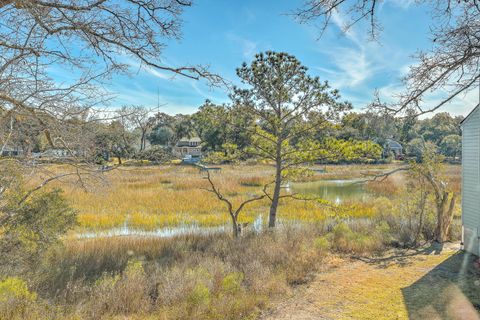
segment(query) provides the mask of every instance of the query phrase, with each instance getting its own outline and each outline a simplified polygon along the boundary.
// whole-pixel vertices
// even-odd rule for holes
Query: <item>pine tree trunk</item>
[[[281,147],[281,141],[277,142],[276,159],[276,168],[275,181],[274,190],[272,198],[272,202],[270,207],[269,218],[269,228],[274,228],[276,224],[276,217],[278,206],[280,196],[280,192],[282,180],[282,170]]]
[[[272,197],[272,202],[270,207],[269,220],[269,226],[270,228],[274,228],[276,224],[276,217],[278,206],[280,193],[281,181],[281,176],[280,178],[276,178],[273,196]]]

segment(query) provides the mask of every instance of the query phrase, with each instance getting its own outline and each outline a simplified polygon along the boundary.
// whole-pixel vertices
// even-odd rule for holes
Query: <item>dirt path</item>
[[[357,319],[452,319],[459,320],[480,319],[475,308],[480,306],[480,278],[477,271],[473,269],[472,258],[456,251],[454,245],[443,249],[441,253],[426,249],[419,251],[405,251],[393,252],[382,258],[371,260],[360,260],[356,259],[342,261],[339,267],[328,272],[319,274],[309,285],[296,289],[290,298],[275,305],[260,318],[264,320]]]

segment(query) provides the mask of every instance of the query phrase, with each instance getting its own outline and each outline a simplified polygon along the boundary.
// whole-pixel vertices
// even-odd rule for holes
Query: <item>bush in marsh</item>
[[[2,220],[0,227],[0,275],[4,276],[9,275],[16,275],[26,273],[34,267],[45,252],[59,241],[59,238],[76,225],[76,212],[68,207],[67,203],[61,195],[59,190],[47,192],[38,191],[23,202],[19,202],[17,197],[7,195],[6,205],[0,208],[0,216]]]
[[[373,253],[380,253],[385,250],[386,246],[388,230],[385,225],[375,226],[369,223],[360,227],[357,225],[357,230],[351,230],[354,229],[345,223],[338,223],[333,229],[331,236],[331,243],[332,247],[335,251],[352,254],[366,255],[370,255]]]
[[[437,220],[435,203],[432,192],[424,194],[425,190],[410,182],[409,181],[403,191],[398,193],[393,199],[381,198],[376,200],[376,207],[379,213],[372,219],[375,221],[386,223],[390,229],[391,243],[393,245],[403,247],[410,247],[418,245],[424,242],[433,241],[435,237],[436,220]],[[448,240],[453,241],[459,241],[461,237],[461,207],[457,204],[454,209],[454,218],[448,236]]]
[[[19,278],[14,277],[10,277],[0,282],[0,319],[24,319],[27,314],[32,314],[37,311],[30,307],[36,301],[37,297],[35,293],[30,292],[25,281]]]
[[[267,181],[264,177],[256,176],[250,176],[252,177],[247,177],[239,179],[239,184],[243,186],[250,187],[259,187],[264,185],[268,182]]]

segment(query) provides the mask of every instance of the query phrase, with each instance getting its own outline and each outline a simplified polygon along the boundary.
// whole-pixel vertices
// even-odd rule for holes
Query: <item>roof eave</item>
[[[462,126],[476,110],[480,107],[480,103],[478,104],[477,104],[475,108],[460,122],[461,127]]]

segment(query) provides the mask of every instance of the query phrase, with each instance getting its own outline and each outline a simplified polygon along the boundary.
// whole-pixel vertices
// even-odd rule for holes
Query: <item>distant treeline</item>
[[[448,113],[438,113],[427,119],[419,119],[413,116],[397,117],[384,113],[368,112],[349,112],[340,116],[338,120],[318,128],[313,135],[321,139],[327,136],[334,137],[338,139],[372,141],[383,147],[389,138],[402,144],[406,157],[416,157],[421,150],[424,143],[432,143],[437,147],[439,152],[447,157],[456,158],[461,155],[461,137],[460,122],[464,120],[462,116],[453,117]],[[152,128],[148,138],[152,145],[165,145],[175,143],[176,138],[183,136],[197,136],[201,138],[204,151],[229,152],[232,144],[241,149],[247,148],[251,143],[249,129],[257,120],[247,107],[233,107],[225,105],[217,105],[207,101],[192,115],[163,116],[163,121],[159,122]]]
[[[76,154],[88,154],[90,158],[102,159],[106,157],[129,158],[142,158],[157,161],[171,159],[171,149],[181,138],[198,136],[202,141],[202,148],[204,155],[215,154],[222,154],[226,156],[238,150],[246,150],[251,144],[252,128],[261,124],[247,106],[217,105],[208,100],[192,115],[178,114],[173,116],[160,112],[155,112],[143,106],[124,107],[114,112],[110,120],[101,120],[86,114],[79,114],[77,118],[62,120],[62,138],[65,144],[55,141],[57,148],[67,147]],[[461,155],[461,139],[460,122],[464,119],[460,116],[454,117],[447,113],[438,113],[427,119],[419,119],[413,116],[395,117],[388,114],[369,111],[365,112],[350,111],[340,115],[336,121],[329,120],[311,132],[312,138],[321,140],[327,137],[345,140],[367,141],[377,144],[382,149],[389,138],[403,145],[405,157],[416,157],[421,151],[424,143],[433,143],[442,155],[457,160]],[[55,140],[54,132],[44,132],[45,123],[52,127],[56,121],[53,117],[45,115],[38,119],[16,117],[9,123],[14,129],[8,141],[8,146],[23,149],[25,154],[45,151],[52,147],[50,139]],[[322,115],[311,114],[303,120],[307,126],[310,117],[317,117]],[[9,127],[6,123],[1,126],[5,136]],[[377,153],[375,162],[386,155]]]

